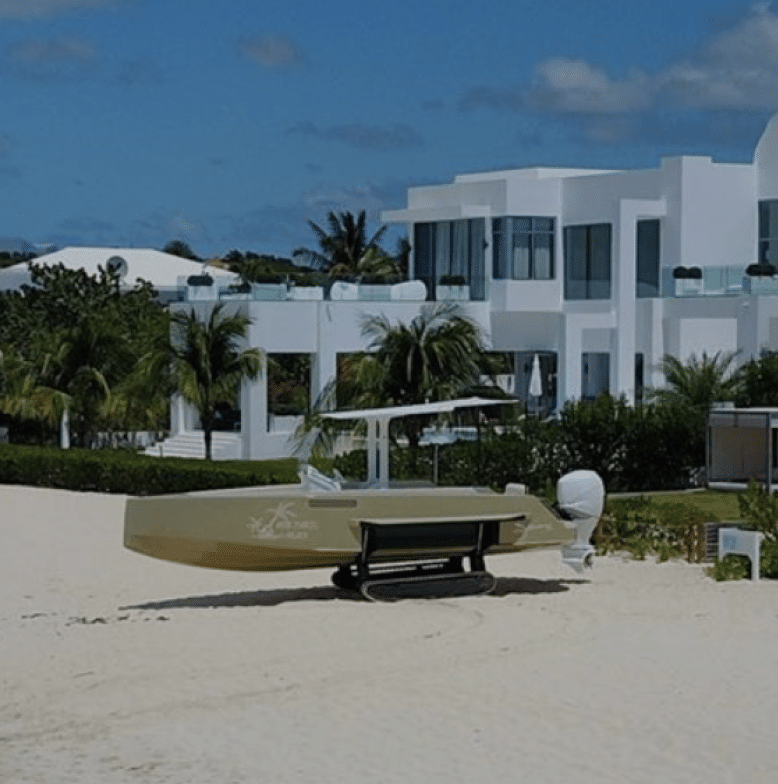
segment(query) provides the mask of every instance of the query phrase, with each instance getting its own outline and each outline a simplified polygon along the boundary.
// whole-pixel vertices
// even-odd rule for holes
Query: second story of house
[[[412,277],[425,281],[430,300],[459,296],[489,302],[491,310],[562,311],[588,300],[614,308],[634,299],[697,296],[729,296],[778,293],[778,118],[768,123],[751,164],[718,163],[705,156],[663,158],[658,168],[641,170],[601,170],[536,168],[458,175],[451,184],[409,189],[405,208],[383,212],[384,222],[405,224],[412,247]]]

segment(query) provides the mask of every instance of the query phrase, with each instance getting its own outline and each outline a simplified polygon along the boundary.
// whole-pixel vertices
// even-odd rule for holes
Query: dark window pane
[[[514,217],[512,219],[514,232],[522,232],[529,233],[532,229],[532,219],[527,217]]]
[[[639,298],[644,297],[659,297],[660,257],[660,224],[658,218],[650,220],[641,220],[637,222],[636,256],[637,266],[636,296]]]
[[[485,219],[469,219],[470,249],[469,278],[471,299],[478,301],[484,300],[486,295],[485,266]]]
[[[435,285],[436,279],[434,266],[436,226],[434,223],[419,223],[414,225],[414,277],[425,282],[428,294],[428,299],[435,300]]]
[[[534,230],[537,232],[554,232],[554,218],[534,218]]]
[[[609,299],[611,295],[611,224],[596,224],[589,226],[574,226],[565,228],[565,299]]]
[[[514,232],[513,239],[512,268],[512,279],[523,280],[530,279],[531,275],[530,250],[530,234]]]
[[[553,235],[549,234],[535,234],[533,242],[533,278],[541,280],[548,280],[553,279],[554,275],[553,264]]]
[[[564,228],[565,260],[565,298],[570,299],[587,299],[587,273],[588,239],[587,226],[575,227]]]
[[[444,274],[454,275],[463,277],[467,280],[469,276],[469,266],[468,262],[469,254],[469,221],[465,220],[452,221],[452,229],[451,233],[452,239],[450,261],[450,265]]]
[[[451,221],[442,221],[434,224],[435,228],[435,276],[439,278],[444,275],[450,274],[451,256]]]
[[[492,238],[493,250],[493,279],[504,279],[508,277],[508,245],[505,233],[495,231]]]
[[[769,238],[778,237],[778,200],[764,200],[759,203],[759,237],[763,239]]]

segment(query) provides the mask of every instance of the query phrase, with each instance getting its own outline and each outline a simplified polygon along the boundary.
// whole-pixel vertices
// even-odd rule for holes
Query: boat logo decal
[[[295,501],[279,502],[275,508],[268,508],[265,515],[257,518],[250,517],[251,522],[247,524],[253,538],[265,540],[275,540],[279,539],[292,540],[303,540],[308,538],[309,532],[317,530],[318,522],[310,520],[298,520],[295,512],[290,508],[294,506]]]

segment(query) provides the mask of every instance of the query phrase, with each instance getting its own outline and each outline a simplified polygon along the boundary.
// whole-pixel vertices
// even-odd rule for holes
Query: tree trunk
[[[212,458],[212,426],[209,420],[209,422],[203,424],[204,437],[205,451],[205,459],[211,462]]]

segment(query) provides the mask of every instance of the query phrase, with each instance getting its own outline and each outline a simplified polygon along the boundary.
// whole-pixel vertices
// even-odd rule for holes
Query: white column
[[[573,399],[577,400],[581,398],[582,364],[582,325],[580,319],[574,314],[566,313],[564,323],[564,344],[560,352],[559,367],[562,371],[562,375],[560,387],[564,390],[560,401],[560,407],[567,401]]]
[[[661,218],[666,210],[664,200],[622,199],[619,203],[619,214],[614,243],[616,256],[613,269],[614,281],[614,305],[616,313],[616,323],[615,344],[613,348],[614,371],[611,381],[611,392],[616,396],[624,394],[630,404],[634,403],[635,396],[634,379],[636,336],[637,224],[639,219]]]
[[[263,452],[263,442],[267,437],[267,361],[264,354],[261,361],[261,372],[255,381],[243,381],[241,393],[241,434],[243,459],[261,459],[265,456]]]

